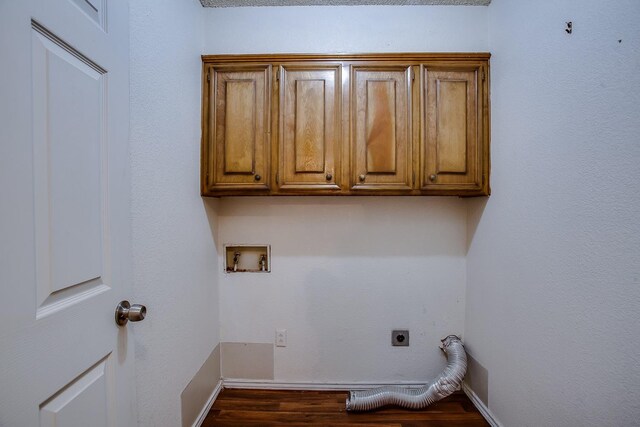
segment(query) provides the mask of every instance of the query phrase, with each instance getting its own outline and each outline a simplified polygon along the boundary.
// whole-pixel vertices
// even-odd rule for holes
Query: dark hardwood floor
[[[395,407],[385,407],[372,412],[346,413],[345,406],[347,391],[285,391],[224,389],[218,397],[202,425],[203,427],[226,426],[335,426],[356,425],[360,426],[415,427],[419,426],[436,427],[455,426],[476,427],[489,425],[464,393],[458,392],[422,410],[408,410]]]

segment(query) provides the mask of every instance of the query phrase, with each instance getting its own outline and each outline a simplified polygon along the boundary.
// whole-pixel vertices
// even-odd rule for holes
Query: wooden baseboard
[[[208,413],[215,401],[218,396],[223,389],[223,380],[219,380],[216,386],[212,392],[207,402],[193,424],[193,427],[200,427],[204,421]]]
[[[390,385],[411,388],[417,388],[425,385],[425,382],[386,382],[382,383],[378,382],[357,382],[353,383],[339,382],[282,382],[270,380],[252,380],[227,378],[223,380],[224,388],[245,389],[285,390],[316,390],[323,391],[350,390],[367,389]]]
[[[503,427],[502,425],[472,389],[465,384],[463,384],[463,390],[478,410],[489,424],[493,427]]]

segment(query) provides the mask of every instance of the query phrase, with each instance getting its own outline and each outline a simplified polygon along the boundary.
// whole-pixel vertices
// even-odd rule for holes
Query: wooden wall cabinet
[[[489,115],[488,54],[414,54],[311,55],[225,55],[203,56],[203,83],[202,196],[271,195],[440,195],[473,196],[489,195]]]

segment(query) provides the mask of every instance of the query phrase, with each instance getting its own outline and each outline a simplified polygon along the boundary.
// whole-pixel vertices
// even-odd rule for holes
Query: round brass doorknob
[[[259,181],[261,180],[261,176],[258,174],[257,173],[254,177],[255,181]]]
[[[359,180],[361,181],[365,181],[366,176],[364,174],[360,174],[359,176]]]
[[[128,321],[136,322],[144,319],[146,315],[146,308],[144,305],[136,304],[130,305],[129,301],[123,300],[117,306],[115,312],[115,320],[117,325],[122,326],[126,325]]]
[[[429,176],[430,181],[435,182],[437,178],[437,175],[433,174]]]
[[[326,174],[326,179],[327,181],[331,181],[333,177],[331,173],[327,173],[329,174]]]

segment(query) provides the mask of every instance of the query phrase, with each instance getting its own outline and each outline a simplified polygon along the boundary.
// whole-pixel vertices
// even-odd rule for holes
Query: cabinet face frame
[[[277,139],[274,143],[278,153],[276,179],[276,191],[291,192],[336,192],[341,190],[342,173],[341,166],[342,132],[342,63],[299,63],[283,64],[279,66],[277,79],[279,87],[278,104],[278,130]]]
[[[205,65],[203,72],[203,125],[201,180],[202,191],[204,195],[235,191],[268,192],[270,188],[271,102],[271,64],[241,64]],[[227,150],[233,150],[233,154],[242,156],[237,164],[227,162]],[[243,138],[231,139],[227,132],[230,127],[240,133]],[[227,115],[235,115],[235,120],[228,120]],[[251,122],[254,126],[242,127]],[[238,97],[229,96],[230,91]]]

